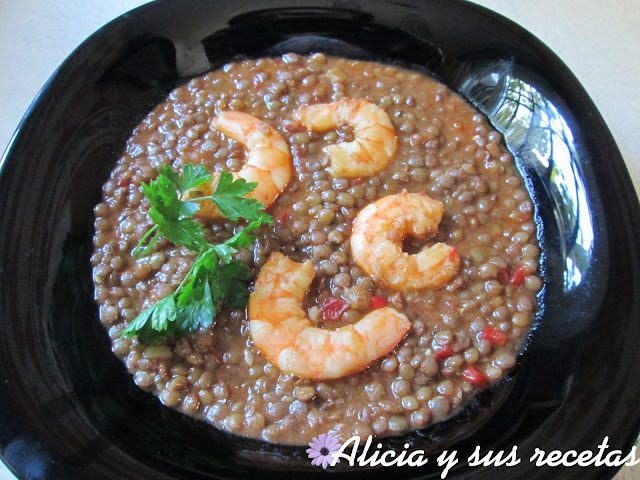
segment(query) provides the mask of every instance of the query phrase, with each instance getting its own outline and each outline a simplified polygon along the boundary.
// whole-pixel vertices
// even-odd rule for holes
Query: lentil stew
[[[320,433],[331,433],[343,441],[354,435],[395,435],[427,426],[453,416],[480,390],[502,378],[513,367],[533,321],[542,280],[538,274],[540,251],[537,240],[533,203],[502,137],[460,96],[426,75],[392,66],[325,56],[288,54],[278,58],[241,61],[193,79],[175,90],[138,125],[103,190],[103,200],[95,208],[95,251],[91,259],[95,289],[101,319],[111,339],[113,352],[122,359],[137,385],[159,396],[160,402],[231,432],[276,443],[305,444]],[[179,170],[186,163],[202,164],[213,171],[239,171],[246,155],[243,146],[210,127],[210,120],[226,109],[246,112],[270,124],[285,137],[292,153],[293,178],[268,211],[277,221],[259,228],[255,248],[241,250],[236,256],[250,267],[254,280],[273,251],[299,263],[311,259],[316,275],[303,304],[311,321],[326,329],[355,323],[372,310],[391,305],[410,319],[410,330],[393,351],[370,364],[364,371],[336,380],[312,380],[281,372],[256,349],[250,337],[246,310],[220,311],[212,326],[183,337],[148,345],[120,335],[140,311],[172,293],[184,277],[196,255],[188,250],[162,241],[145,258],[133,258],[132,250],[152,224],[141,185],[154,179],[160,166],[168,164]],[[436,235],[426,241],[454,246],[460,257],[460,268],[444,288],[400,291],[390,289],[364,272],[351,256],[351,229],[357,214],[370,203],[405,190],[410,193],[424,192],[444,205],[444,215]],[[397,135],[397,149],[386,169],[371,176],[352,179],[331,177],[323,147],[355,139],[353,129],[345,124],[324,132],[310,132],[295,120],[292,111],[303,105],[337,101],[344,97],[369,100],[387,112]],[[212,242],[224,241],[237,232],[237,223],[221,220],[203,223]],[[425,243],[425,239],[404,238],[404,251],[415,254]]]

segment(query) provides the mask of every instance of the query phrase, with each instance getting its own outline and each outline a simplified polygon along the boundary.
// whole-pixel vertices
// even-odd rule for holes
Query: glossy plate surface
[[[446,478],[596,479],[613,477],[614,469],[536,467],[528,461],[535,449],[593,451],[607,435],[611,449],[630,450],[640,429],[640,315],[639,204],[622,159],[604,122],[580,84],[552,52],[520,27],[482,8],[458,0],[330,2],[172,0],[155,2],[116,19],[84,42],[57,71],[34,102],[2,160],[0,184],[0,454],[19,478],[68,479],[138,478],[175,479],[320,476],[328,473],[311,465],[303,447],[280,446],[234,437],[166,408],[138,388],[112,353],[93,301],[89,259],[92,249],[93,207],[100,199],[101,188],[133,128],[175,85],[240,56],[259,56],[317,51],[426,69],[474,103],[503,132],[535,199],[544,253],[542,262],[545,284],[538,324],[517,369],[503,383],[479,396],[472,406],[448,422],[395,439],[384,439],[384,448],[425,450],[431,460],[423,468],[372,469],[367,475],[439,478],[442,470],[434,460],[443,449],[457,450],[460,461]],[[512,468],[470,468],[464,461],[478,444],[484,451],[517,449],[521,462]],[[340,477],[363,475],[361,469],[350,468],[343,462],[330,472]]]

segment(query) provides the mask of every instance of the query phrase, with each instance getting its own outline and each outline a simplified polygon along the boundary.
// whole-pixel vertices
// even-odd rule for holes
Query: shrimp
[[[314,269],[310,259],[301,264],[289,259],[279,252],[275,252],[261,269],[250,297],[248,309],[250,332],[254,344],[267,358],[283,372],[292,373],[300,377],[320,380],[340,378],[362,370],[374,360],[389,353],[404,337],[411,325],[407,317],[390,307],[384,307],[370,312],[355,324],[344,326],[334,330],[325,329],[315,326],[300,307],[314,277]]]
[[[400,194],[386,196],[367,206],[358,213],[355,220],[350,241],[352,253],[356,261],[366,273],[381,280],[390,288],[396,291],[439,288],[448,282],[458,270],[460,261],[456,248],[440,242],[430,247],[425,246],[418,254],[409,254],[402,251],[403,236],[422,237],[436,234],[444,212],[443,203],[432,199],[425,194],[412,194],[405,191]]]
[[[235,179],[242,178],[249,182],[257,182],[257,187],[246,196],[255,199],[268,207],[284,189],[290,181],[292,174],[291,157],[288,145],[280,133],[268,124],[249,114],[233,111],[224,111],[211,120],[211,126],[215,129],[244,145],[247,150],[247,160],[244,166],[237,172],[232,173]],[[185,192],[184,200],[211,195],[215,191],[220,175],[215,175],[210,183],[198,186]],[[212,202],[199,201],[201,207],[194,216],[205,219],[213,219],[224,218]]]
[[[320,131],[331,129],[342,123],[346,123],[353,127],[355,139],[351,142],[345,142],[328,146],[323,149],[330,159],[329,173],[336,177],[350,178],[371,176],[385,168],[397,149],[397,139],[395,130],[388,115],[383,109],[372,103],[365,100],[343,97],[335,102],[328,104],[319,104],[307,106],[302,106],[293,112],[293,118],[307,128]]]

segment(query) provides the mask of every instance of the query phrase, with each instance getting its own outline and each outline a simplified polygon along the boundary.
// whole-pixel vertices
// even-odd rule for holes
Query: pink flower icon
[[[312,459],[311,465],[323,466],[321,467],[326,470],[327,465],[333,461],[334,454],[338,452],[342,445],[332,435],[320,434],[319,437],[313,437],[313,441],[308,444],[310,448],[306,450],[310,459]],[[341,462],[338,458],[336,462],[337,463]]]

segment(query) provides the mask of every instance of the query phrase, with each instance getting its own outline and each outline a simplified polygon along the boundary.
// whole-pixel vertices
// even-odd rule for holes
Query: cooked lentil
[[[510,154],[486,120],[453,91],[422,74],[384,65],[317,55],[304,57],[289,53],[281,58],[246,60],[193,79],[175,90],[141,122],[128,140],[125,151],[104,186],[102,202],[95,207],[95,251],[91,259],[96,300],[115,353],[125,364],[137,385],[157,395],[163,403],[234,433],[280,443],[303,444],[322,432],[336,435],[343,441],[355,434],[395,435],[448,418],[465,405],[480,388],[462,374],[470,365],[494,382],[513,366],[536,310],[536,295],[544,285],[537,273],[539,254],[531,201]],[[279,251],[298,262],[311,258],[317,274],[305,304],[311,319],[327,329],[358,321],[371,307],[372,297],[381,298],[410,317],[412,329],[390,354],[372,363],[365,371],[336,381],[307,381],[279,371],[252,346],[244,311],[220,312],[212,327],[150,346],[119,335],[139,312],[172,292],[187,272],[195,255],[186,249],[161,241],[149,257],[135,260],[130,251],[152,225],[140,184],[152,180],[161,165],[203,164],[213,171],[240,169],[243,162],[243,147],[209,127],[209,119],[227,108],[245,111],[271,124],[283,134],[291,147],[295,177],[269,211],[278,221],[259,230],[255,249],[241,251],[238,257],[248,263],[254,277],[272,252]],[[351,257],[349,242],[352,222],[359,210],[380,197],[404,191],[426,193],[445,204],[445,217],[433,242],[440,241],[456,246],[463,262],[457,274],[444,289],[394,293],[364,274]],[[387,169],[368,179],[330,178],[322,146],[354,139],[348,126],[324,133],[303,131],[290,115],[300,105],[334,101],[344,96],[367,99],[385,109],[395,126],[399,148]],[[345,300],[350,307],[340,320],[324,326],[321,307],[328,297]],[[206,225],[211,242],[228,239],[238,227],[228,220]],[[415,252],[425,241],[405,240],[406,251]],[[493,337],[483,336],[488,326],[494,328]]]

